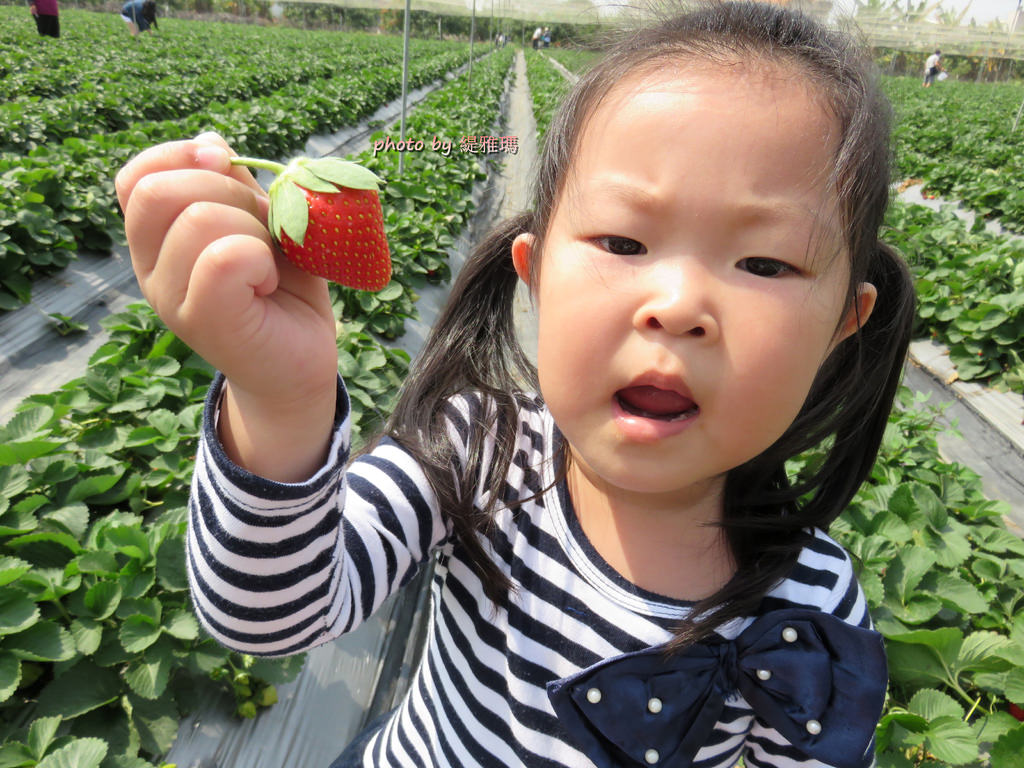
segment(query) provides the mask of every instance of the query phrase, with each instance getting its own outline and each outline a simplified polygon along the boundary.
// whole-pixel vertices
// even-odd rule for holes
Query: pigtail
[[[479,244],[458,274],[445,307],[401,391],[396,407],[384,430],[411,452],[422,466],[459,543],[490,599],[498,603],[506,597],[510,584],[486,552],[478,534],[486,534],[493,524],[495,506],[504,499],[503,484],[514,450],[517,418],[517,393],[537,389],[536,372],[519,345],[515,334],[513,301],[519,280],[512,263],[511,245],[517,235],[528,231],[532,215],[524,214],[504,222]],[[486,405],[477,415],[484,423],[471,425],[472,439],[465,464],[460,462],[450,436],[446,412],[449,399],[461,393],[477,394]],[[482,483],[489,492],[487,509],[474,508],[475,489]],[[483,464],[484,435],[492,434],[496,442],[489,463]],[[453,466],[459,470],[453,480]]]
[[[825,528],[844,510],[872,470],[901,380],[914,321],[916,300],[912,277],[906,263],[890,246],[878,243],[875,258],[870,262],[866,280],[877,287],[879,299],[869,321],[853,336],[841,345],[829,366],[829,383],[817,386],[816,400],[831,408],[836,400],[827,390],[831,386],[841,387],[841,395],[834,432],[834,442],[821,468],[797,490],[803,492],[817,486],[815,495],[803,512]],[[857,376],[842,373],[844,369],[857,371]]]

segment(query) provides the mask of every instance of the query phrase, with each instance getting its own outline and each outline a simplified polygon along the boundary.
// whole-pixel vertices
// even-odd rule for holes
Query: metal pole
[[[405,142],[407,103],[407,92],[409,55],[411,0],[405,0],[403,56],[403,67],[401,101],[400,141]],[[404,151],[399,153],[399,177],[404,173]]]
[[[470,56],[468,76],[468,89],[470,96],[472,93],[472,81],[473,59],[473,48],[475,33],[476,4],[476,0],[473,0],[471,22],[470,45]]]
[[[1022,101],[1015,118],[1011,133],[1012,132],[1015,132],[1021,119],[1023,112],[1024,114],[1024,101]]]

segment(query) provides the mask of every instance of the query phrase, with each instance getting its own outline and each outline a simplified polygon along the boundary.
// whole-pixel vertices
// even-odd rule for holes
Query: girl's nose
[[[634,323],[638,330],[661,330],[676,336],[686,336],[703,339],[706,343],[718,339],[720,328],[711,293],[710,277],[699,269],[664,269],[652,271],[649,295],[638,308],[634,318]]]

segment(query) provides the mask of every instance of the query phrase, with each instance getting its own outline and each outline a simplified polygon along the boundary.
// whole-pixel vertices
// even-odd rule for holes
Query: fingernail
[[[220,142],[221,138],[219,134],[213,131],[199,133],[195,138],[196,141],[211,142]]]
[[[195,160],[197,165],[202,168],[209,169],[222,169],[228,162],[228,153],[222,147],[209,145],[197,147],[195,154]]]

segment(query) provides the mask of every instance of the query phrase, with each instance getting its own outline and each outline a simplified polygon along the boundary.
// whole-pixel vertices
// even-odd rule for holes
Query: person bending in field
[[[941,51],[937,49],[926,60],[923,87],[930,87],[933,82],[938,78],[939,74],[942,70],[941,61]]]
[[[56,0],[29,0],[30,11],[34,18],[40,36],[50,36],[58,39],[60,33],[59,26],[58,4]]]
[[[350,456],[351,401],[338,372],[337,329],[326,284],[278,256],[266,227],[267,199],[247,169],[231,165],[229,144],[210,134],[146,149],[121,171],[116,182],[133,264],[144,294],[170,329],[220,371],[210,389],[192,490],[186,559],[195,611],[216,640],[244,653],[274,656],[308,650],[356,628],[422,567],[432,564],[432,613],[426,650],[402,702],[349,745],[332,768],[644,768],[677,766],[771,768],[870,768],[887,684],[885,653],[849,556],[826,531],[871,471],[900,379],[914,317],[914,289],[907,265],[878,238],[889,196],[889,109],[869,57],[848,38],[775,4],[715,2],[630,33],[575,84],[551,124],[530,209],[502,224],[479,244],[467,262],[379,440]],[[517,344],[513,304],[518,281],[528,285],[539,310],[536,369]],[[798,480],[787,471],[788,460],[819,445],[828,455]]]
[[[158,28],[156,16],[156,4],[154,0],[128,0],[121,9],[121,17],[128,25],[132,36],[137,37],[139,33]]]

